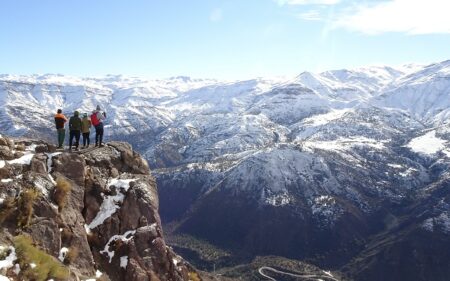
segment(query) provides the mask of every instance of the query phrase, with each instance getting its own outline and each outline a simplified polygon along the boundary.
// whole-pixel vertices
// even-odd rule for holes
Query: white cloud
[[[450,18],[449,14],[450,8],[450,1],[446,0],[394,0],[390,1],[386,1],[371,5],[360,5],[355,8],[349,9],[337,18],[333,20],[333,28],[345,28],[349,30],[363,33],[373,35],[389,32],[400,32],[410,34],[421,34],[450,33]]]
[[[222,20],[223,18],[223,14],[222,9],[217,8],[215,9],[211,12],[211,13],[209,17],[210,21],[214,22],[218,22]]]
[[[324,5],[333,5],[337,4],[342,1],[340,0],[274,0],[280,5]]]
[[[322,20],[322,17],[319,11],[315,10],[312,10],[299,14],[299,18],[304,19],[302,20],[317,21]]]

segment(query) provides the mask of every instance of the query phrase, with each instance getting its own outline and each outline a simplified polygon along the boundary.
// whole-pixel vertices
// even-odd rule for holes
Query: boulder
[[[64,154],[57,155],[52,158],[53,163],[53,167],[52,171],[55,173],[59,173],[62,174],[69,179],[73,180],[73,181],[80,186],[84,186],[85,176],[85,168],[86,164],[83,156],[79,154],[71,153],[62,153]]]
[[[4,137],[0,137],[0,146],[8,146],[8,142],[7,141]]]
[[[30,170],[36,173],[37,173],[45,175],[47,174],[47,157],[45,154],[39,153],[41,154],[37,154],[32,158],[31,163]]]
[[[0,179],[6,179],[10,178],[11,174],[10,173],[10,169],[6,166],[2,168],[0,168]]]
[[[35,152],[38,153],[42,153],[49,152],[48,149],[48,145],[44,144],[39,144],[41,145],[37,145],[35,149]]]
[[[53,153],[56,152],[57,148],[56,146],[52,144],[48,144],[47,146],[47,150],[49,153]]]
[[[11,138],[6,138],[6,141],[8,146],[11,150],[15,149],[15,144],[14,140],[10,139]]]
[[[24,154],[22,151],[15,151],[14,156],[15,159],[20,158],[25,155]]]
[[[0,159],[5,160],[10,160],[15,159],[14,152],[11,151],[8,146],[0,146]]]
[[[54,219],[42,218],[36,218],[32,223],[27,229],[28,233],[39,246],[40,248],[44,250],[48,253],[54,256],[58,256],[61,245],[60,233],[58,225]]]
[[[133,151],[131,145],[127,143],[121,142],[112,142],[108,144],[119,152],[121,156],[123,162],[125,166],[124,169],[127,172],[138,174],[149,174],[150,170],[147,161],[140,156],[137,152]]]

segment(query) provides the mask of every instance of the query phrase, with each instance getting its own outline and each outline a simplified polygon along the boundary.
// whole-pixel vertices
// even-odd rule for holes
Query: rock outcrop
[[[36,248],[51,256],[55,263],[59,259],[69,273],[68,280],[183,280],[195,279],[198,275],[196,271],[170,248],[165,243],[158,210],[158,198],[156,185],[146,161],[141,158],[127,143],[112,142],[101,148],[92,148],[74,153],[56,151],[55,147],[44,142],[20,139],[14,140],[0,136],[0,251],[0,261],[12,261],[0,263],[0,277],[6,276],[12,280],[26,280],[39,269],[40,261],[29,260],[16,249],[17,237],[26,235],[31,238]],[[51,279],[58,280],[56,275],[50,271],[43,280]]]

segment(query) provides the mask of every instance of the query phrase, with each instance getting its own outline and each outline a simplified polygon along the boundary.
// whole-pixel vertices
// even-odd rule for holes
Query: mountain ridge
[[[448,247],[447,222],[448,209],[447,172],[450,162],[450,60],[429,65],[393,68],[378,67],[330,71],[317,74],[306,72],[289,79],[257,79],[233,82],[182,79],[150,81],[142,79],[113,78],[118,80],[98,82],[98,87],[83,83],[75,85],[45,84],[0,79],[0,130],[11,134],[53,139],[52,112],[60,106],[66,113],[77,109],[89,113],[98,103],[105,108],[109,119],[105,129],[107,139],[128,140],[148,160],[160,188],[161,212],[164,221],[175,224],[174,233],[189,234],[230,250],[244,250],[250,255],[278,255],[290,258],[311,260],[317,265],[345,270],[356,279],[373,270],[383,260],[375,258],[392,250],[410,255],[412,245],[424,237],[439,237],[440,247]],[[418,245],[417,261],[424,277],[433,278],[433,266],[424,262],[431,252],[425,245]],[[374,256],[364,252],[364,244],[379,241],[381,233],[396,243],[380,247]],[[391,221],[405,221],[398,226],[405,228],[398,237],[391,228]],[[411,218],[414,208],[434,210]],[[364,267],[370,258],[375,267]],[[445,262],[445,257],[439,254],[435,259]],[[414,279],[414,273],[402,272]],[[386,281],[395,277],[382,276]],[[399,270],[407,270],[406,265]]]

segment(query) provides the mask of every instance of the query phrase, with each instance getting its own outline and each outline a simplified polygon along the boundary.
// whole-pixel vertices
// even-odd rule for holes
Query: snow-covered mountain
[[[447,218],[450,214],[449,186],[450,146],[450,60],[425,66],[409,65],[398,67],[370,67],[314,73],[305,72],[293,78],[259,79],[244,81],[228,81],[193,79],[184,77],[156,80],[110,76],[102,78],[77,78],[58,75],[28,76],[0,75],[0,133],[10,135],[40,137],[49,140],[56,139],[52,116],[58,107],[68,114],[76,109],[88,113],[98,104],[105,108],[108,116],[106,131],[107,139],[128,140],[147,158],[158,181],[163,222],[179,221],[178,231],[191,234],[228,248],[239,248],[253,254],[275,254],[299,258],[316,256],[317,263],[340,266],[358,255],[366,242],[377,233],[394,231],[395,227],[406,226],[433,236],[442,233],[447,248],[450,243]],[[415,204],[432,211],[417,214],[413,221],[403,212]],[[390,222],[392,218],[396,223],[394,227]]]

